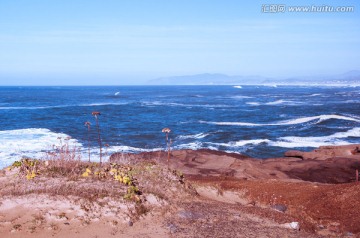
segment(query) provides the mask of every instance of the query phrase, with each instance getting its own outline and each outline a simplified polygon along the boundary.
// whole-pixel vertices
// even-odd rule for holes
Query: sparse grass
[[[15,177],[1,188],[0,194],[5,195],[24,195],[33,193],[38,194],[60,195],[67,196],[72,195],[92,200],[109,196],[112,197],[123,197],[127,192],[127,187],[136,185],[130,178],[127,181],[128,185],[115,180],[113,176],[109,173],[110,164],[108,163],[101,166],[97,163],[91,163],[80,161],[65,160],[61,161],[52,160],[48,161],[33,160],[37,166],[36,172],[37,176],[29,180],[25,179],[25,175],[28,171],[24,169],[23,161],[19,162],[21,166],[13,166],[12,169],[15,173]],[[92,174],[87,177],[82,176],[86,170],[91,170]]]
[[[139,161],[135,164],[127,165],[106,162],[101,165],[98,163],[92,163],[76,160],[57,160],[53,159],[48,161],[40,160],[31,160],[32,164],[36,165],[37,176],[28,181],[24,176],[27,170],[22,170],[23,161],[18,162],[11,168],[16,175],[0,188],[0,195],[12,195],[43,194],[69,196],[74,196],[86,199],[92,201],[107,197],[119,198],[138,203],[142,202],[143,193],[151,193],[162,199],[167,200],[174,196],[175,197],[186,192],[183,175],[177,171],[171,171],[152,161]]]
[[[87,212],[92,211],[94,203],[99,204],[99,202],[105,206],[107,199],[114,199],[121,202],[129,203],[129,215],[133,221],[149,212],[153,205],[146,203],[146,196],[150,193],[154,195],[159,199],[166,202],[160,204],[168,204],[166,201],[175,200],[180,200],[187,194],[187,190],[183,183],[183,178],[182,174],[176,171],[170,171],[167,168],[151,159],[141,159],[131,160],[125,157],[121,160],[114,163],[107,162],[103,163],[92,163],[80,160],[76,149],[71,149],[66,141],[59,146],[54,148],[54,152],[48,154],[45,160],[39,160],[27,158],[16,162],[10,168],[11,171],[3,170],[4,176],[8,176],[6,183],[0,183],[0,196],[19,196],[33,194],[43,194],[51,196],[59,196],[68,197],[77,201],[83,200],[79,204],[82,209]],[[35,224],[42,223],[43,217],[39,216],[34,218]],[[28,171],[34,172],[37,175],[27,180]],[[58,214],[59,218],[67,218],[66,214]]]

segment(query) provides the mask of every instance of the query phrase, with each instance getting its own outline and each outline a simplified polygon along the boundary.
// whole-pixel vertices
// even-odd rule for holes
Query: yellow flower
[[[123,183],[126,184],[130,184],[131,180],[130,180],[129,176],[124,176],[123,179]]]
[[[36,177],[36,175],[34,171],[30,172],[32,173],[28,172],[28,174],[26,176],[27,180],[30,180]]]
[[[121,175],[115,175],[114,178],[116,181],[122,182],[123,180],[123,179]]]
[[[82,175],[82,177],[90,177],[88,176],[92,173],[90,169],[88,168],[86,168],[86,170]]]

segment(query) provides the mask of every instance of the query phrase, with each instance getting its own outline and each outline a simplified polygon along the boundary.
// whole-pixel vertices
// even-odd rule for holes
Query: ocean
[[[164,133],[160,131],[167,126],[171,131],[172,149],[196,149],[205,148],[245,154],[257,158],[280,157],[286,151],[292,149],[308,151],[322,145],[341,145],[360,142],[360,87],[249,86],[120,86],[86,87],[79,86],[75,87],[0,87],[0,169],[23,157],[42,158],[56,146],[64,142],[66,138],[71,137],[68,143],[81,151],[82,157],[86,161],[88,143],[90,143],[92,161],[99,161],[99,155],[95,118],[90,114],[94,111],[100,112],[99,121],[102,144],[109,144],[103,151],[108,155],[114,152],[138,152],[158,150],[164,150],[166,146]],[[91,124],[89,142],[87,128],[84,124],[88,120]]]

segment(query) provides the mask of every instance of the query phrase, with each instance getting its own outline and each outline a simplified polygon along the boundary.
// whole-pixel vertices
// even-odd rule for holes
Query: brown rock
[[[303,153],[305,152],[294,150],[288,150],[290,151],[286,151],[284,155],[286,157],[294,157],[304,159],[303,157]]]

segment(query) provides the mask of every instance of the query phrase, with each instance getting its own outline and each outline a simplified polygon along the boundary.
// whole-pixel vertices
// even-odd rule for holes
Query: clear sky
[[[0,0],[0,85],[73,85],[136,84],[158,77],[207,73],[220,73],[232,75],[258,75],[276,77],[296,76],[322,74],[339,74],[347,71],[360,69],[360,0],[309,0],[305,1],[277,0],[234,1],[230,0],[30,0]],[[354,6],[353,12],[290,12],[288,8],[292,6]],[[277,13],[268,13],[270,6],[265,4],[286,4],[285,12]]]

